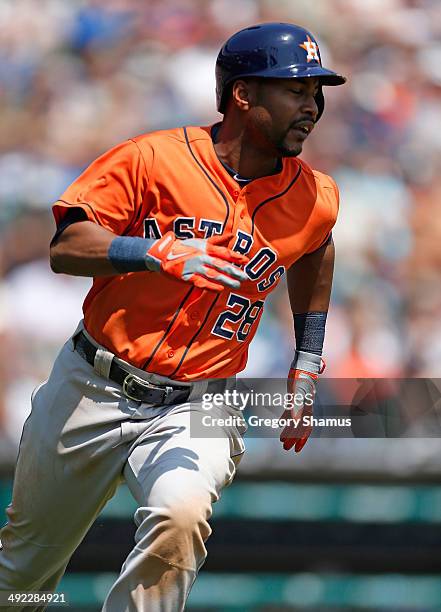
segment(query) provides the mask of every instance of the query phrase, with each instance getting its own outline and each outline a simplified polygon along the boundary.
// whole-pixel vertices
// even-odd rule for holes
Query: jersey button
[[[237,197],[239,196],[239,192],[238,190],[234,190],[233,194],[236,198]]]
[[[168,358],[173,358],[175,353],[174,352],[173,350],[169,350],[167,354]]]
[[[193,320],[195,320],[199,319],[199,314],[201,314],[197,311],[195,311],[190,314],[190,318]]]

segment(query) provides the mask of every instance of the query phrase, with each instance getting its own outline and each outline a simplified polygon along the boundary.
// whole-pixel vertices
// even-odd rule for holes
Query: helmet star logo
[[[321,62],[318,53],[318,48],[317,43],[312,40],[308,34],[307,36],[307,40],[302,43],[304,44],[299,44],[299,47],[303,48],[307,53],[307,62],[314,60]]]

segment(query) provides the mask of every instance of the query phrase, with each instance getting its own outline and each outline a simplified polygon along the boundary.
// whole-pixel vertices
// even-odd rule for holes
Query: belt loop
[[[110,369],[114,355],[108,351],[100,348],[98,348],[95,355],[94,360],[94,369],[97,374],[109,380]]]

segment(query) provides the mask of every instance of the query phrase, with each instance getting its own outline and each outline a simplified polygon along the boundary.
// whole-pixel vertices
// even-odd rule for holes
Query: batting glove
[[[281,418],[290,421],[283,429],[280,437],[284,450],[289,450],[294,447],[296,453],[300,452],[306,443],[313,429],[311,420],[304,417],[313,417],[313,407],[316,391],[316,381],[325,368],[325,361],[318,355],[297,350],[288,375],[287,386],[288,392],[293,399],[291,406],[285,410]]]
[[[226,287],[239,288],[242,281],[248,280],[246,273],[237,266],[248,263],[249,259],[243,255],[219,244],[228,242],[232,234],[212,237],[208,239],[190,239],[180,240],[176,238],[173,232],[169,231],[160,239],[154,242],[153,246],[149,249],[145,257],[146,266],[149,270],[159,272],[169,277],[193,284],[199,288],[220,292]]]

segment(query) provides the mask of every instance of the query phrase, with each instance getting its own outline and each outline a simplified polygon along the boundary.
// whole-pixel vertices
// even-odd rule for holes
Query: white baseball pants
[[[24,426],[15,475],[12,504],[7,509],[8,523],[0,532],[0,591],[54,591],[71,557],[107,501],[111,498],[122,481],[126,482],[138,505],[134,518],[137,527],[135,543],[103,605],[103,612],[182,612],[194,579],[206,556],[205,543],[211,532],[208,520],[223,487],[231,482],[244,450],[241,434],[236,427],[220,428],[205,438],[191,436],[190,413],[193,419],[204,414],[198,399],[207,388],[207,382],[194,383],[188,404],[153,407],[124,398],[118,385],[97,375],[93,368],[75,352],[71,338],[59,354],[49,379],[33,393],[32,411]],[[25,607],[26,612],[45,609]]]

